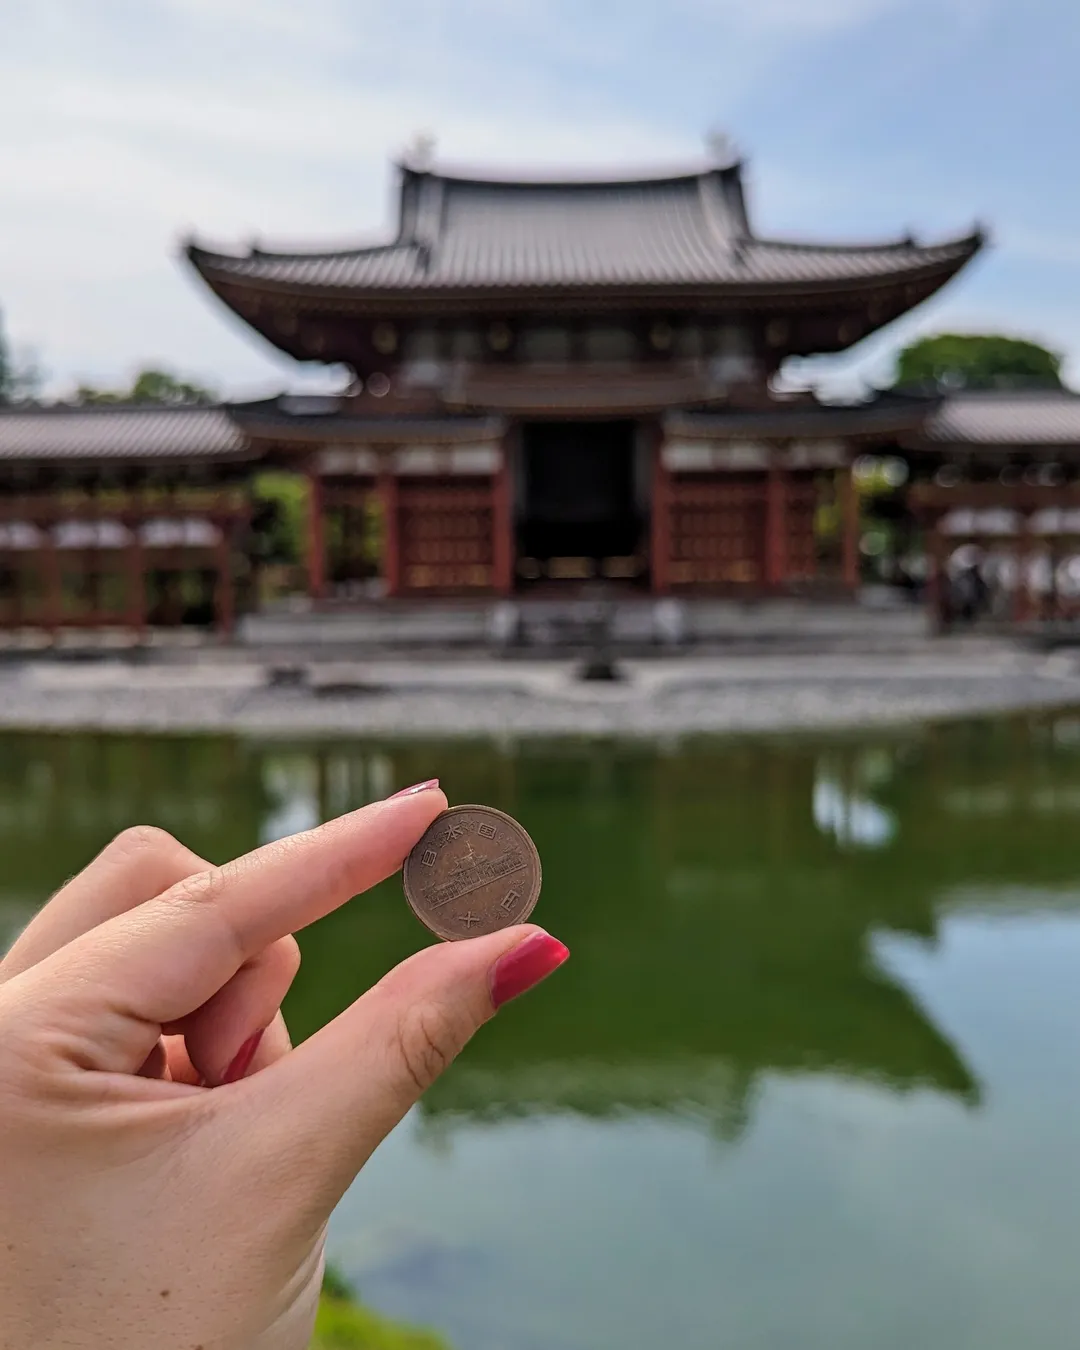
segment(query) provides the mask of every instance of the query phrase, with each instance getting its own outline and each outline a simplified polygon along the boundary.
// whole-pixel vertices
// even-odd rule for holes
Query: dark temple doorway
[[[587,581],[596,578],[643,584],[647,581],[646,520],[637,486],[637,426],[630,421],[528,423],[522,427],[522,472],[517,531],[518,578],[523,582]]]

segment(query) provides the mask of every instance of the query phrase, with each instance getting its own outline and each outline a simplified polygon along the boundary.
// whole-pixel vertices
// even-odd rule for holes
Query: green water
[[[505,807],[528,825],[543,855],[546,886],[536,917],[572,947],[573,961],[548,984],[502,1013],[373,1160],[336,1215],[330,1244],[336,1261],[376,1308],[441,1329],[459,1350],[699,1350],[720,1345],[763,1350],[1072,1350],[1080,1341],[1080,720],[1059,716],[834,741],[702,742],[667,751],[619,743],[509,746],[267,745],[220,739],[0,737],[0,924],[9,932],[115,831],[136,820],[160,824],[216,860],[437,773],[452,797]],[[394,883],[303,934],[304,964],[287,1011],[295,1034],[304,1036],[423,940]]]

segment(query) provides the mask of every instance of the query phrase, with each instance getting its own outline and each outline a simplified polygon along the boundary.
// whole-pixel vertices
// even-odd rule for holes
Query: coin
[[[407,858],[403,868],[403,886],[407,900],[421,922],[442,939],[452,941],[490,933],[525,922],[535,906],[541,890],[541,866],[538,851],[524,828],[507,814],[486,806],[466,805],[449,808],[433,822]]]

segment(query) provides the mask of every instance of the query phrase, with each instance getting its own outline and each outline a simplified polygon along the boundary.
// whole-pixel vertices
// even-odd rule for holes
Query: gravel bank
[[[794,664],[792,658],[745,661],[690,661],[628,667],[629,680],[616,685],[581,684],[570,669],[533,671],[494,664],[476,670],[475,680],[424,668],[364,669],[369,688],[346,693],[267,687],[264,670],[256,666],[224,673],[193,666],[190,670],[146,671],[118,665],[114,669],[63,670],[40,663],[9,668],[0,674],[0,727],[11,729],[76,729],[140,731],[222,731],[262,737],[372,735],[399,737],[601,735],[661,737],[690,734],[864,727],[1030,708],[1080,706],[1080,662],[1070,657],[1035,658],[1003,652],[997,660],[965,668],[962,661],[815,659]]]

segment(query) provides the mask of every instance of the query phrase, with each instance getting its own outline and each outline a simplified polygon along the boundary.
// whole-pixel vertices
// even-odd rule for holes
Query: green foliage
[[[1031,341],[993,334],[942,334],[917,341],[900,352],[897,364],[896,386],[935,384],[947,388],[987,389],[1029,387],[1061,387],[1059,355]]]
[[[75,390],[74,401],[79,404],[88,405],[120,404],[127,401],[126,393],[119,391],[108,391],[80,383]]]
[[[855,489],[861,499],[870,499],[889,496],[896,493],[908,481],[909,469],[905,461],[895,456],[863,454],[855,460],[852,471],[852,478]]]
[[[302,475],[280,471],[269,471],[256,475],[254,482],[255,512],[253,527],[256,554],[260,562],[296,566],[306,562],[306,522],[309,494],[308,482]]]
[[[144,368],[137,373],[130,388],[119,390],[107,390],[88,385],[79,385],[76,391],[76,401],[82,404],[149,403],[179,406],[193,406],[208,405],[216,402],[216,394],[210,389],[180,378],[167,371],[156,368]]]
[[[3,316],[0,312],[0,406],[37,397],[43,382],[43,374],[32,352],[23,351],[16,355],[12,350],[6,338],[3,327]]]
[[[354,1303],[324,1296],[320,1304],[311,1350],[448,1350],[447,1343],[435,1333],[409,1328],[380,1317]]]
[[[10,354],[3,328],[2,315],[0,313],[0,406],[10,401],[12,397],[11,387],[13,375]]]
[[[206,405],[216,402],[216,392],[193,382],[177,378],[169,372],[151,368],[138,372],[131,390],[131,400],[136,403],[145,402],[187,405]]]
[[[347,1283],[334,1270],[328,1269],[324,1278],[323,1291],[316,1320],[315,1335],[309,1350],[448,1350],[447,1343],[434,1333],[406,1327],[374,1314],[357,1303]]]
[[[341,1273],[332,1265],[328,1264],[325,1268],[322,1289],[323,1297],[340,1300],[352,1300],[355,1296],[354,1289]]]

